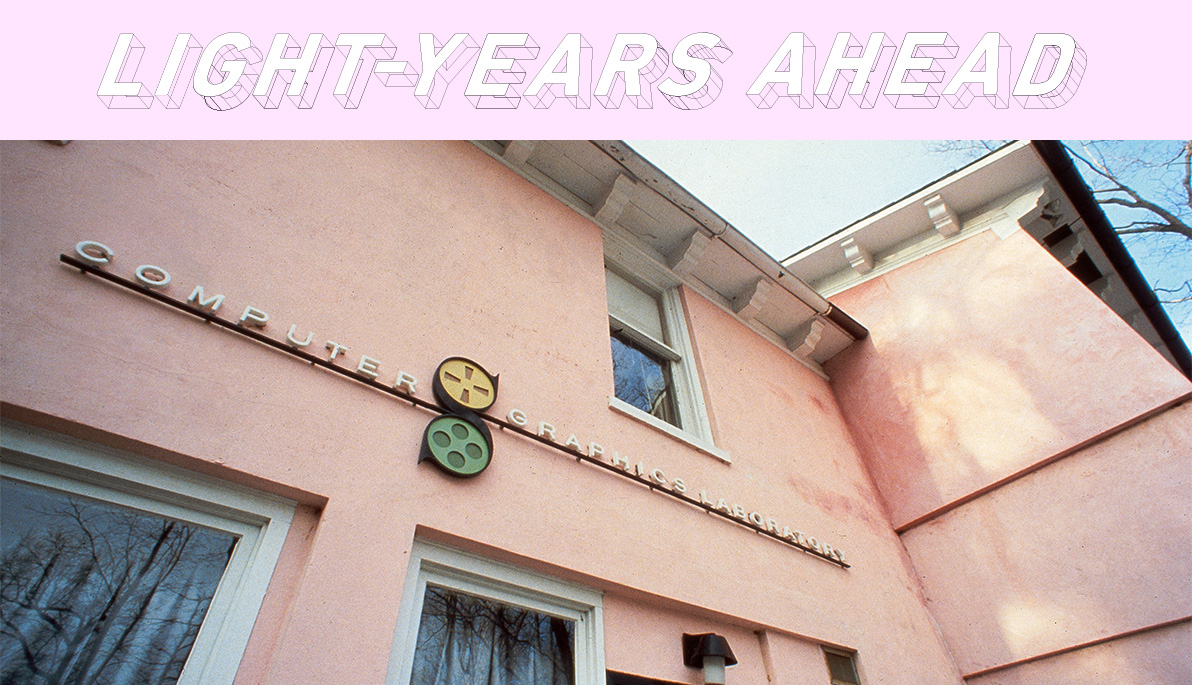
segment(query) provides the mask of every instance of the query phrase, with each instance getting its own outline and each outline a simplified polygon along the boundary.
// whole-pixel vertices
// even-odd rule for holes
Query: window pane
[[[415,652],[411,685],[574,685],[574,622],[462,594],[428,585],[424,600]]]
[[[825,651],[825,655],[831,678],[833,683],[844,683],[855,684],[859,683],[854,665],[853,658],[849,656]]]
[[[0,576],[0,683],[74,682],[79,683],[174,683],[178,678],[237,539],[233,536],[103,502],[6,479],[0,482],[2,502]]]
[[[634,346],[632,342],[613,334],[611,340],[614,375],[614,393],[617,398],[673,425],[677,425],[671,398],[669,364]]]

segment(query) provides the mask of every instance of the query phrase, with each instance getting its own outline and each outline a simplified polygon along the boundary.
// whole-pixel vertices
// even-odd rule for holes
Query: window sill
[[[725,451],[712,445],[699,437],[670,424],[619,399],[614,396],[609,396],[609,408],[628,417],[635,419],[712,457],[727,464],[731,464],[730,455]]]

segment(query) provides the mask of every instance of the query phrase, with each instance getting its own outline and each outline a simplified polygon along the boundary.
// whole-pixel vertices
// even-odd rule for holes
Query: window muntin
[[[0,632],[0,682],[55,681],[101,683],[176,683],[239,536],[141,512],[125,507],[4,478],[0,480],[2,556],[0,560],[0,610],[6,628]]]
[[[213,540],[227,541],[226,564],[177,681],[182,684],[232,684],[280,553],[296,506],[293,501],[247,489],[136,456],[5,421],[0,428],[0,474],[6,481],[43,488],[84,502],[105,503],[117,511],[132,512],[148,521],[171,521],[195,531],[215,533]]]
[[[404,591],[387,681],[391,685],[422,685],[428,682],[452,683],[451,679],[415,680],[419,672],[430,670],[429,665],[416,663],[424,657],[418,654],[419,640],[424,624],[424,614],[438,612],[435,608],[426,609],[427,600],[437,601],[440,596],[465,597],[468,602],[478,601],[538,623],[540,635],[544,629],[552,633],[565,626],[570,630],[574,681],[542,679],[548,685],[598,685],[604,678],[601,596],[599,592],[422,540],[415,540],[411,553],[411,564]],[[543,678],[555,678],[553,667],[551,673],[538,669]],[[443,625],[440,618],[432,617],[432,628]],[[523,685],[523,680],[509,680],[508,685]]]

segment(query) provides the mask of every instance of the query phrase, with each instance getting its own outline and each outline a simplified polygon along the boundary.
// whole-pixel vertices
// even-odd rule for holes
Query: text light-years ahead
[[[985,98],[998,111],[1014,102],[1026,109],[1054,110],[1075,97],[1089,61],[1083,48],[1067,33],[1036,33],[1028,47],[1012,46],[1000,32],[988,32],[975,44],[961,47],[947,31],[907,32],[901,39],[881,31],[864,36],[843,32],[815,37],[792,31],[779,46],[762,51],[771,58],[748,65],[728,64],[734,53],[719,33],[689,33],[668,48],[649,33],[619,33],[589,41],[581,33],[568,33],[544,51],[538,42],[546,37],[524,33],[454,34],[443,43],[432,33],[418,33],[416,47],[399,35],[397,44],[384,33],[309,34],[302,45],[287,32],[269,36],[270,47],[263,51],[246,33],[226,32],[204,43],[190,33],[177,33],[167,58],[147,68],[157,82],[135,80],[147,47],[132,33],[119,33],[96,94],[107,109],[148,109],[161,102],[156,112],[180,109],[192,89],[212,113],[233,110],[254,99],[261,108],[276,113],[286,98],[298,109],[312,109],[329,82],[336,102],[345,110],[359,109],[369,84],[407,89],[426,110],[451,109],[444,99],[455,81],[455,104],[478,111],[517,109],[524,98],[535,110],[616,111],[627,99],[635,109],[652,110],[655,90],[668,105],[665,113],[713,108],[724,93],[747,99],[760,111],[780,105],[799,109],[890,106],[900,109],[935,109],[941,100],[953,109],[966,110],[975,98]],[[594,58],[596,45],[612,42],[602,65]],[[154,40],[156,52],[167,54],[160,40]]]

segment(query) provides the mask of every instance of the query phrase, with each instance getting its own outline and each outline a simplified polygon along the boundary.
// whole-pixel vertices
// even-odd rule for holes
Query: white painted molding
[[[594,214],[595,220],[601,223],[610,224],[616,223],[629,201],[636,184],[625,174],[619,174],[615,180],[607,195]]]
[[[710,238],[697,229],[686,239],[680,245],[667,259],[668,266],[677,274],[682,277],[689,275],[698,265],[700,260],[708,247],[712,242]]]
[[[681,357],[680,361],[672,365],[672,384],[675,394],[676,405],[685,431],[694,435],[703,443],[711,447],[714,442],[705,398],[697,371],[694,347],[691,342],[686,316],[678,289],[672,288],[660,293],[660,305],[669,343]]]
[[[502,147],[490,141],[473,141],[476,147],[495,160],[528,180],[600,228],[604,236],[604,251],[606,263],[618,265],[620,270],[655,285],[659,290],[685,285],[760,335],[791,358],[825,380],[829,380],[820,364],[811,359],[801,358],[793,353],[786,341],[770,330],[754,321],[744,321],[733,312],[731,302],[723,295],[693,275],[679,273],[671,270],[666,256],[646,245],[618,224],[602,224],[596,219],[593,206],[569,190],[530,165],[515,166],[501,154]],[[807,293],[815,294],[818,289],[804,284]]]
[[[238,486],[135,455],[6,421],[0,428],[0,442],[4,451],[0,469],[6,477],[140,510],[237,535],[239,539],[205,617],[178,682],[182,684],[231,684],[234,680],[291,523],[296,502]]]
[[[1079,233],[1075,233],[1049,248],[1052,255],[1066,268],[1071,268],[1080,256],[1085,250]]]
[[[1046,184],[1040,183],[1029,191],[1020,195],[1005,206],[1004,211],[1011,221],[995,223],[992,229],[997,236],[1004,240],[1018,230],[1027,230],[1027,226],[1037,219],[1041,218],[1048,200],[1049,193]]]
[[[792,351],[797,355],[808,358],[812,355],[822,338],[825,327],[824,321],[817,317],[812,321],[808,331],[798,346],[792,346]]]
[[[736,297],[734,301],[734,311],[741,319],[746,321],[754,319],[767,304],[772,293],[773,285],[769,280],[763,277],[756,282],[752,287]]]
[[[851,236],[839,245],[843,251],[845,257],[849,262],[854,270],[859,274],[864,275],[873,269],[874,263],[873,256]]]
[[[659,292],[676,287],[685,281],[667,267],[663,255],[643,244],[624,228],[618,225],[603,226],[605,264],[612,266],[614,271],[632,278],[640,284]]]
[[[609,403],[610,409],[641,422],[703,453],[713,457],[725,463],[731,463],[731,458],[728,452],[702,440],[697,436],[670,424],[644,411],[613,396],[609,396]]]
[[[605,677],[602,592],[444,546],[415,539],[410,554],[410,561],[391,652],[386,682],[390,685],[403,685],[410,682],[424,597],[428,583],[454,591],[575,621],[576,685],[603,685]]]
[[[503,154],[503,158],[516,167],[524,165],[535,149],[535,141],[513,140],[506,148]]]
[[[1048,222],[1053,229],[1059,227],[1065,220],[1065,204],[1062,197],[1053,200],[1045,205],[1040,217]]]
[[[942,237],[949,238],[959,233],[961,229],[961,222],[957,214],[948,207],[943,200],[942,195],[937,194],[924,201],[924,205],[936,229]]]
[[[826,297],[830,297],[954,244],[990,230],[1002,240],[1020,229],[1013,212],[1038,203],[1037,196],[1041,191],[1039,183],[1022,187],[1000,198],[998,202],[986,206],[963,222],[960,233],[946,240],[931,226],[925,226],[923,230],[882,255],[881,260],[869,271],[860,275],[851,268],[844,267],[814,283],[815,288]],[[1006,197],[1016,198],[1007,202]]]

